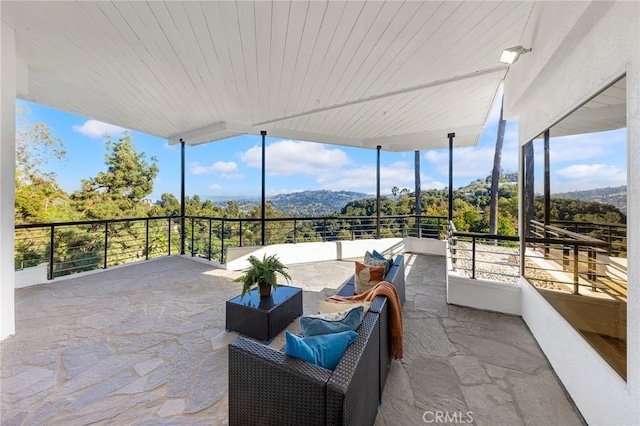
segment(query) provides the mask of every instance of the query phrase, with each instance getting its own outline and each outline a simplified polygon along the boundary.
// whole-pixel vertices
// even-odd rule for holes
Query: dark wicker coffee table
[[[245,294],[244,297],[238,296],[226,302],[226,331],[235,331],[260,340],[267,344],[295,319],[303,313],[302,289],[289,286],[279,285],[272,290],[272,296],[260,298],[257,288],[252,290],[250,294]]]

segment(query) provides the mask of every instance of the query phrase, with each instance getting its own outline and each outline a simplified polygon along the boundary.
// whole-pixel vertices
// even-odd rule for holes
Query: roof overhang
[[[42,2],[2,1],[1,19],[16,31],[17,56],[22,72],[19,94],[21,98],[116,125],[192,145],[248,133],[303,140],[394,151],[407,151],[447,146],[447,133],[456,133],[455,147],[476,144],[507,68],[496,63],[504,47],[518,44],[533,2],[435,2],[356,1],[232,2]]]

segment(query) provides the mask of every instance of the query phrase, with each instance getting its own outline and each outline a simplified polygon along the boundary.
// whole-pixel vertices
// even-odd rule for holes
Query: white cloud
[[[596,159],[602,160],[603,158],[618,155],[624,156],[626,152],[626,129],[620,129],[618,130],[585,134],[573,135],[555,138],[552,136],[550,140],[550,161],[551,165]],[[543,151],[543,144],[538,142],[534,148],[540,151]]]
[[[267,173],[272,176],[288,176],[292,185],[296,185],[295,176],[307,176],[315,180],[317,187],[308,189],[347,190],[369,193],[374,193],[376,186],[376,170],[374,152],[370,150],[372,163],[360,165],[354,163],[343,150],[317,143],[283,140],[267,146],[266,159]],[[413,161],[398,161],[390,165],[381,167],[381,188],[401,187],[414,188],[414,176]],[[261,147],[253,147],[237,156],[248,166],[259,169],[261,165]],[[423,174],[421,180],[423,188],[444,188],[443,184],[428,176]],[[271,194],[297,192],[301,189],[271,190]]]
[[[266,147],[266,170],[269,175],[291,176],[297,174],[312,175],[333,173],[350,162],[345,152],[337,148],[331,149],[324,144],[300,141],[282,140]],[[239,158],[251,168],[261,169],[262,147],[255,146],[243,153],[239,153]]]
[[[351,190],[371,193],[375,192],[376,184],[376,169],[375,165],[364,165],[354,168],[341,170],[330,176],[318,176],[317,181],[321,189],[336,190]],[[412,192],[414,189],[414,170],[412,164],[403,161],[399,161],[386,166],[382,166],[380,172],[381,188],[389,188],[388,192],[390,192],[390,188],[396,186],[400,188],[409,188]],[[444,188],[443,184],[426,175],[421,174],[421,188]]]
[[[95,120],[88,120],[81,126],[74,125],[73,130],[86,136],[93,138],[101,138],[105,136],[105,135],[114,136],[124,133],[127,130],[121,127],[106,123]]]
[[[551,178],[552,186],[552,192],[563,192],[595,188],[596,187],[612,187],[625,185],[627,181],[627,171],[613,165],[603,164],[575,164],[558,170],[553,173]]]
[[[175,151],[180,146],[176,144],[174,145],[170,145],[168,141],[163,144],[163,149],[165,149]]]
[[[210,168],[205,166],[203,166],[198,162],[192,162],[188,164],[189,170],[190,173],[196,175],[206,174],[211,172]]]
[[[209,166],[204,166],[197,162],[192,162],[188,164],[190,174],[199,175],[217,173],[224,179],[234,180],[235,179],[242,179],[244,175],[237,173],[238,169],[236,162],[231,161],[227,162],[219,161]]]
[[[213,190],[220,190],[221,188],[221,186],[217,184],[213,184],[213,185],[208,186],[208,189]]]
[[[238,168],[235,162],[231,161],[228,162],[218,161],[211,166],[211,170],[215,172],[226,173],[230,173],[235,172],[239,169]]]
[[[491,174],[495,152],[495,146],[476,146],[472,147],[466,147],[454,148],[453,155],[453,172],[454,178],[468,177],[471,178],[484,177]],[[512,136],[505,135],[502,152],[501,167],[503,170],[514,171],[518,170],[518,145],[517,138]],[[434,165],[437,172],[442,175],[448,176],[449,158],[448,150],[430,150],[425,153],[424,157],[427,162]]]

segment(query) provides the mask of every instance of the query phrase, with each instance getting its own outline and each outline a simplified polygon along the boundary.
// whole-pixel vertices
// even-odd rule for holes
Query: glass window
[[[626,222],[627,202],[627,186],[626,77],[622,77],[555,125],[538,138],[523,146],[525,183],[524,200],[526,220],[525,276],[557,311],[577,330],[612,367],[626,381],[627,244]]]

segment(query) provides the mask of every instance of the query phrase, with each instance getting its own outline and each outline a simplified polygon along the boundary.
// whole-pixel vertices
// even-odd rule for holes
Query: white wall
[[[48,282],[47,276],[48,268],[47,263],[15,271],[15,289],[27,287],[35,285],[44,284]]]
[[[637,403],[625,383],[612,368],[544,298],[544,297],[522,277],[521,287],[522,291],[522,317],[551,363],[556,373],[571,396],[589,425],[629,425],[638,424]]]
[[[359,258],[363,257],[365,252],[375,250],[387,256],[393,255],[404,252],[441,255],[446,255],[446,241],[427,239],[422,240],[406,237],[408,238],[391,238],[349,241],[302,243],[296,244],[288,244],[235,248],[227,248],[227,255],[228,261],[225,267],[229,270],[241,270],[248,267],[247,258],[251,255],[261,258],[264,254],[268,255],[276,254],[281,261],[286,264],[292,264],[321,261]]]
[[[454,273],[448,271],[447,290],[447,303],[462,306],[514,315],[521,315],[521,293],[519,284],[510,284],[478,279],[474,279]]]
[[[15,105],[16,83],[15,33],[13,29],[7,26],[0,19],[0,201],[0,340],[5,338],[15,333],[14,278],[14,231],[15,221],[14,217],[15,189]]]
[[[388,239],[325,242],[315,242],[292,244],[280,244],[276,245],[235,248],[227,248],[227,255],[228,261],[225,267],[229,270],[240,270],[248,267],[247,258],[251,255],[261,258],[265,255],[276,254],[284,264],[292,264],[363,257],[366,251],[376,250],[386,255],[396,254],[404,251],[404,242],[402,238],[387,238]]]
[[[511,66],[505,81],[505,117],[519,119],[519,143],[525,143],[538,135],[623,74],[627,74],[628,194],[628,257],[633,260],[640,257],[640,2],[537,2],[522,39],[523,46],[533,48],[532,52],[522,56],[518,62]],[[628,272],[628,308],[627,312],[628,382],[624,382],[538,293],[527,284],[522,284],[522,301],[523,317],[588,423],[593,424],[638,424],[640,417],[640,286],[640,262],[630,262]]]
[[[439,240],[427,238],[405,237],[404,239],[405,247],[405,251],[409,252],[442,256],[447,256],[448,252],[448,240]]]

